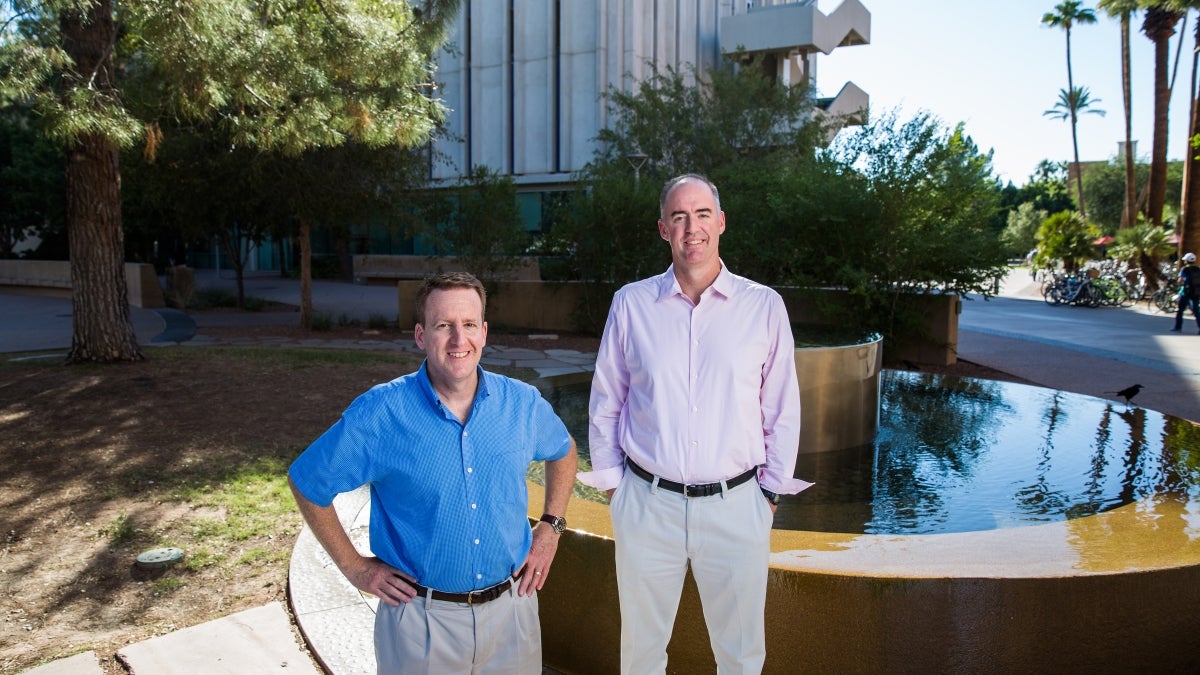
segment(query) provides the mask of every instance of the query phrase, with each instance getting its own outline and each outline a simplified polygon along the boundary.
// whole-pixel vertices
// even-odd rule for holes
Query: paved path
[[[1032,279],[1020,269],[1006,279],[1000,296],[986,302],[976,298],[965,302],[960,318],[959,357],[1053,388],[1117,400],[1110,392],[1137,382],[1145,386],[1135,403],[1187,419],[1200,420],[1200,338],[1191,322],[1182,334],[1168,332],[1174,317],[1147,308],[1101,309],[1050,306],[1042,302]],[[126,647],[120,653],[140,672],[166,675],[208,673],[316,672],[294,638],[294,627],[283,606],[275,603]],[[373,657],[360,629],[371,609],[367,603],[327,568],[321,571],[292,570],[305,576],[308,595],[298,610],[306,632],[336,675],[373,671]],[[24,295],[0,290],[0,352],[68,350],[71,340],[71,304],[69,298],[51,295]],[[202,329],[216,321],[254,323],[295,320],[294,314],[205,314],[196,323],[176,311],[133,309],[130,315],[142,344],[211,344]],[[397,301],[393,286],[361,286],[337,282],[314,282],[314,310],[365,321],[373,315],[395,316]],[[486,353],[486,364],[532,366],[545,375],[588,371],[594,367],[594,355],[562,350],[493,350]],[[298,282],[260,275],[246,280],[248,296],[298,305]],[[102,675],[94,654],[86,653],[27,671],[37,675]],[[321,567],[319,546],[302,536],[295,552],[302,565]],[[381,348],[380,343],[316,339],[296,344],[337,348]],[[229,274],[217,274],[198,273],[197,287],[234,288]],[[360,511],[351,494],[345,512],[352,526]],[[387,341],[385,348],[415,350],[410,341]],[[280,344],[278,340],[245,340],[241,342]]]

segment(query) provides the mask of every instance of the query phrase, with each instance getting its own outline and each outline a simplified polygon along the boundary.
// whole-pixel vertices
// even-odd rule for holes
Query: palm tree
[[[1177,224],[1178,240],[1178,252],[1181,257],[1184,252],[1200,250],[1200,165],[1197,158],[1198,151],[1193,144],[1194,139],[1200,134],[1200,53],[1200,20],[1194,28],[1195,47],[1193,53],[1191,84],[1189,91],[1190,106],[1189,125],[1184,164],[1182,194],[1180,213]],[[1180,2],[1181,7],[1200,8],[1200,2],[1194,0]]]
[[[1081,7],[1081,2],[1074,0],[1066,0],[1056,5],[1053,12],[1044,14],[1041,21],[1044,25],[1054,28],[1063,27],[1066,37],[1066,52],[1068,87],[1065,91],[1073,93],[1077,91],[1073,83],[1070,40],[1071,30],[1074,25],[1095,24],[1096,18],[1093,10]],[[1087,218],[1083,202],[1082,175],[1080,164],[1076,131],[1076,108],[1072,105],[1068,110],[1072,133],[1074,158],[1074,163],[1076,170],[1077,188],[1080,216]]]
[[[1168,74],[1169,56],[1169,38],[1175,34],[1175,26],[1186,13],[1174,2],[1157,2],[1146,7],[1141,31],[1155,44],[1154,114],[1150,170],[1148,190],[1147,217],[1153,224],[1161,226],[1166,187],[1166,178],[1168,127],[1168,114],[1171,91]]]
[[[1082,181],[1082,171],[1079,160],[1077,134],[1077,122],[1080,114],[1086,113],[1104,116],[1106,112],[1094,106],[1099,103],[1101,99],[1090,99],[1090,93],[1086,87],[1078,87],[1070,90],[1060,90],[1058,99],[1052,108],[1043,112],[1044,116],[1070,121],[1073,146],[1074,148],[1078,200],[1080,217],[1086,219]]]
[[[1119,17],[1121,26],[1121,52],[1123,105],[1125,118],[1125,136],[1124,151],[1125,173],[1125,196],[1120,229],[1134,226],[1137,221],[1137,189],[1135,171],[1135,160],[1132,137],[1131,92],[1131,83],[1130,28],[1132,15],[1138,8],[1138,0],[1099,0],[1098,7],[1106,11],[1109,17]]]

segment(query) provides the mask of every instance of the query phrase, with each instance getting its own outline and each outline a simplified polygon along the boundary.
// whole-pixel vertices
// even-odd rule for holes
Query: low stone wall
[[[905,343],[889,345],[888,349],[890,356],[918,363],[941,365],[951,365],[957,362],[956,351],[958,336],[958,318],[962,310],[962,301],[957,294],[930,294],[920,297],[923,313],[927,320],[926,337],[920,339],[912,338]],[[815,289],[790,287],[779,289],[788,309],[790,319],[795,323],[805,323],[817,315],[816,308],[822,305],[838,305],[846,301],[846,292],[835,289]]]
[[[490,284],[494,289],[489,296],[486,314],[489,325],[514,329],[526,329],[532,332],[565,332],[578,329],[573,315],[584,286],[573,282],[507,281]],[[951,365],[957,361],[958,316],[961,311],[961,301],[957,295],[928,295],[922,299],[927,305],[928,337],[889,348],[889,353],[895,358],[926,364]],[[781,289],[792,322],[803,323],[815,315],[815,308],[819,302],[837,302],[840,291],[825,289]],[[421,280],[400,280],[398,284],[398,322],[401,329],[411,329],[414,324],[414,297]]]
[[[70,261],[16,260],[0,260],[0,286],[8,286],[42,288],[54,288],[68,290],[72,289]],[[131,306],[147,308],[157,308],[165,306],[163,293],[154,267],[146,263],[125,263],[128,299]]]
[[[576,329],[573,314],[582,290],[581,284],[571,282],[505,281],[488,285],[494,287],[488,296],[486,315],[489,325],[499,327],[525,329],[536,332],[568,332]],[[399,281],[398,286],[398,322],[401,329],[411,329],[415,323],[414,313],[416,292],[423,281]]]
[[[444,272],[462,270],[462,265],[454,256],[382,255],[354,255],[352,260],[353,268],[353,276],[356,283],[365,284],[375,281],[388,281],[402,279],[423,279],[431,275]],[[540,268],[536,257],[521,257],[513,269],[502,278],[510,280],[541,281]]]

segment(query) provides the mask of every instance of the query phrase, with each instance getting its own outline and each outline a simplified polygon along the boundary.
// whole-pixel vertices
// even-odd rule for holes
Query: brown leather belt
[[[428,597],[434,600],[475,605],[489,602],[498,598],[511,588],[513,579],[507,579],[502,582],[486,589],[464,593],[450,593],[428,588],[414,582],[409,583],[417,590],[417,596]]]
[[[658,486],[665,489],[682,494],[686,497],[706,497],[721,493],[721,483],[691,484],[683,484],[658,477]],[[733,488],[746,482],[757,475],[758,467],[753,467],[744,473],[733,478],[726,480],[725,484],[727,488]],[[627,457],[626,462],[627,467],[636,475],[648,482],[653,483],[656,477],[651,473],[638,465]]]

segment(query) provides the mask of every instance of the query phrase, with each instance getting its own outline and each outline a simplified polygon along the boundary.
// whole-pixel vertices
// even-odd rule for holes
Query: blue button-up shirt
[[[479,369],[479,387],[465,425],[440,402],[423,366],[416,372],[376,386],[356,399],[337,422],[292,463],[289,474],[302,495],[320,507],[330,505],[336,495],[369,483],[371,487],[370,543],[374,556],[415,578],[420,584],[448,592],[464,592],[493,585],[513,574],[529,554],[532,538],[527,516],[526,474],[530,461],[559,459],[570,450],[570,438],[565,426],[534,386]]]

